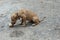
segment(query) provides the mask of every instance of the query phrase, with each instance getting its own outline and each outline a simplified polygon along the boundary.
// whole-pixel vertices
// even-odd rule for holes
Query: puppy
[[[34,22],[35,25],[39,24],[40,21],[39,20],[38,16],[33,12],[29,10],[24,9],[20,9],[22,10],[18,11],[18,16],[22,18],[22,20],[21,25],[26,26],[26,20],[30,22]]]
[[[36,25],[39,24],[40,21],[39,20],[38,16],[33,12],[29,10],[23,9],[20,10],[12,15],[11,18],[11,22],[9,26],[12,27],[13,27],[17,20],[21,18],[22,18],[22,22],[21,23],[22,26],[26,26],[26,20],[30,22],[32,22]]]

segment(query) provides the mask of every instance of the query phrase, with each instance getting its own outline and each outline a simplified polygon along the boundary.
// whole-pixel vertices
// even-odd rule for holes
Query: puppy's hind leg
[[[39,19],[33,19],[34,25],[33,23],[34,26],[40,23]]]
[[[40,22],[41,21],[35,20],[35,25],[39,24]]]

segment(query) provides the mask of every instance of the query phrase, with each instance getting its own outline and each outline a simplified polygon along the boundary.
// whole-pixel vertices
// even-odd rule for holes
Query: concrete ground
[[[0,40],[60,40],[60,0],[0,0]],[[30,23],[26,26],[28,27],[23,27],[19,25],[18,26],[19,22],[18,20],[15,26],[16,27],[11,28],[10,29],[8,24],[10,23],[10,18],[13,12],[17,11],[22,8],[24,8],[34,11],[39,17],[41,21],[43,18],[43,17],[47,17],[43,20],[45,21],[43,21],[39,24],[35,26],[30,25]]]

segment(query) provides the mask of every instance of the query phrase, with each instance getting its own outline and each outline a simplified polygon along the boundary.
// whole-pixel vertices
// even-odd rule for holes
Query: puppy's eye
[[[13,21],[14,21],[17,19],[15,18],[10,19]]]
[[[13,21],[14,21],[14,19],[10,19]]]
[[[17,17],[14,18],[17,19]]]

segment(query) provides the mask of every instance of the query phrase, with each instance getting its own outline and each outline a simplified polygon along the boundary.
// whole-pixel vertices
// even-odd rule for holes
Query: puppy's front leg
[[[26,26],[26,17],[27,16],[23,15],[21,24],[24,24],[21,26]]]
[[[20,26],[21,25],[23,25],[23,20],[22,18]]]

